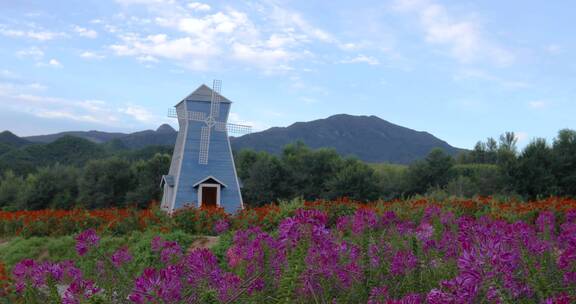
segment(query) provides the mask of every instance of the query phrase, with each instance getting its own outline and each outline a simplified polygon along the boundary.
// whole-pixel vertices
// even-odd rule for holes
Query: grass
[[[83,262],[76,253],[75,246],[75,241],[73,236],[61,236],[59,237],[35,237],[27,238],[17,237],[0,240],[0,259],[6,266],[9,271],[16,263],[24,259],[34,259],[40,261],[52,261],[77,260],[82,269]],[[159,233],[158,231],[149,230],[142,232],[137,231],[121,236],[103,236],[100,242],[100,248],[105,252],[111,252],[121,247],[128,247],[133,254],[136,264],[146,266],[154,262],[155,260],[151,253],[151,242],[154,237],[159,235],[167,240],[176,241],[185,249],[195,243],[202,243],[203,236],[192,235],[178,230],[168,233]],[[87,268],[89,265],[84,264]]]

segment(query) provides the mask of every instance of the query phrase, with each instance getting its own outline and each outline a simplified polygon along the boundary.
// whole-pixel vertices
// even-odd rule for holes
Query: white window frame
[[[198,186],[198,206],[199,208],[202,207],[202,192],[204,187],[213,187],[217,188],[217,194],[216,201],[217,207],[220,207],[221,206],[220,202],[221,192],[221,185],[216,183],[203,183]]]

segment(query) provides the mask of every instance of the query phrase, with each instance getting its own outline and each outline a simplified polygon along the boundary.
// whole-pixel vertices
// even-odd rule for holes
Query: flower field
[[[185,209],[169,217],[155,209],[131,210],[2,212],[1,235],[6,238],[35,236],[42,232],[41,227],[53,227],[42,235],[74,235],[75,259],[55,262],[48,258],[25,259],[13,265],[0,266],[0,294],[11,303],[364,303],[576,303],[576,200],[554,198],[531,202],[500,201],[490,198],[472,199],[438,201],[423,199],[362,204],[346,200],[306,202],[297,201],[247,210],[228,216],[220,210]],[[159,234],[147,243],[146,252],[130,250],[126,244],[111,248],[103,245],[104,236],[131,232],[150,231]],[[219,244],[213,249],[188,247],[164,236],[164,232],[176,230],[189,234],[219,235]]]

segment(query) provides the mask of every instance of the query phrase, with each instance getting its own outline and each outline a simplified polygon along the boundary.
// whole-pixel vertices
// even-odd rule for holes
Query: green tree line
[[[559,131],[558,135],[550,145],[543,139],[535,139],[519,152],[517,148],[517,137],[511,131],[504,134],[497,140],[492,138],[478,142],[472,151],[463,152],[455,157],[445,154],[441,149],[433,149],[425,159],[414,162],[408,166],[389,164],[367,164],[352,158],[341,158],[334,150],[328,149],[311,150],[300,143],[288,145],[280,156],[276,156],[247,150],[242,151],[235,157],[239,175],[244,184],[243,194],[248,202],[255,205],[301,196],[305,199],[330,198],[345,196],[362,201],[403,198],[419,195],[441,194],[464,197],[495,195],[518,196],[524,199],[532,199],[551,196],[576,196],[576,131],[566,129]]]
[[[465,197],[477,195],[513,195],[528,199],[550,196],[576,196],[576,130],[561,130],[551,144],[542,139],[535,139],[522,150],[518,152],[516,138],[513,133],[505,133],[497,140],[492,138],[479,142],[473,150],[451,157],[439,149],[432,150],[425,159],[414,162],[407,166],[391,164],[368,164],[354,158],[342,157],[333,149],[311,149],[299,142],[285,146],[280,156],[245,149],[235,154],[235,160],[245,202],[253,206],[299,197],[309,200],[324,198],[348,197],[362,201],[402,198],[437,193]],[[0,208],[7,210],[81,207],[88,208],[121,207],[126,205],[145,207],[149,202],[161,200],[160,177],[168,172],[171,152],[169,148],[153,147],[132,151],[118,150],[112,145],[95,145],[96,152],[75,139],[68,138],[48,147],[39,146],[20,148],[24,153],[3,155],[4,163],[0,162]],[[48,154],[34,154],[36,150],[43,151],[49,149]]]

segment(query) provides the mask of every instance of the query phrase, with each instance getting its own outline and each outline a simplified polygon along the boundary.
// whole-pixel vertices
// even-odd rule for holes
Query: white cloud
[[[457,81],[470,80],[477,80],[489,82],[494,83],[505,88],[512,89],[521,89],[526,88],[531,86],[524,81],[512,80],[505,79],[492,74],[484,70],[478,69],[466,68],[460,70],[454,75],[453,79]]]
[[[134,34],[121,37],[123,43],[113,45],[109,47],[119,56],[134,56],[139,60],[145,62],[156,62],[158,58],[170,59],[180,61],[195,69],[201,70],[209,68],[206,60],[216,55],[219,51],[214,49],[211,45],[206,42],[193,40],[189,37],[171,39],[165,34],[160,34],[143,37]]]
[[[0,78],[16,80],[21,78],[19,74],[14,72],[10,70],[8,70],[2,69],[4,70],[0,70]]]
[[[8,109],[15,112],[26,113],[38,117],[59,120],[69,120],[97,124],[105,126],[123,127],[134,126],[134,124],[141,126],[154,126],[165,120],[154,115],[146,108],[129,104],[117,107],[106,101],[93,99],[82,99],[78,100],[39,95],[38,91],[46,87],[40,84],[32,84],[22,85],[11,83],[4,83],[0,82],[0,110]]]
[[[62,67],[62,65],[58,60],[53,58],[48,61],[47,65],[53,67],[58,68]]]
[[[545,46],[544,49],[546,52],[552,55],[557,55],[563,52],[563,48],[559,45],[555,44],[552,44]]]
[[[79,36],[93,39],[98,37],[98,33],[95,30],[89,29],[75,25],[73,28],[73,31],[79,35]]]
[[[132,117],[138,121],[145,122],[152,122],[157,119],[155,115],[154,115],[145,108],[135,105],[130,105],[125,108],[120,109],[120,112],[124,113]]]
[[[48,87],[42,84],[38,83],[31,83],[27,85],[27,87],[33,90],[41,91],[47,89]]]
[[[451,55],[459,61],[463,63],[468,63],[480,61],[487,59],[492,62],[501,65],[507,65],[512,63],[515,59],[513,54],[509,51],[486,38],[481,25],[475,20],[461,16],[456,16],[450,13],[446,7],[431,0],[396,0],[394,6],[395,9],[401,12],[411,13],[416,15],[421,27],[425,34],[425,39],[428,43],[447,47]]]
[[[310,104],[317,103],[320,101],[317,99],[312,97],[304,96],[299,99],[305,103]]]
[[[524,142],[528,139],[529,135],[526,132],[520,131],[519,132],[515,132],[515,136],[519,144],[520,143]]]
[[[41,41],[48,41],[65,35],[59,32],[54,32],[40,29],[18,30],[8,28],[0,24],[0,34],[7,37],[20,38],[26,38]]]
[[[231,64],[242,64],[268,72],[285,72],[294,70],[293,62],[300,59],[314,56],[306,47],[315,43],[326,43],[350,48],[350,44],[343,44],[330,33],[311,24],[301,14],[281,7],[270,2],[264,2],[247,12],[228,6],[219,10],[203,3],[154,0],[116,0],[123,5],[142,5],[150,16],[146,16],[147,20],[153,20],[153,24],[162,28],[142,34],[129,30],[123,23],[112,27],[119,40],[111,44],[110,48],[117,56],[130,56],[138,59],[167,60],[174,61],[185,67],[196,70],[208,70]],[[231,56],[221,56],[228,53]]]
[[[249,126],[252,127],[252,131],[261,131],[267,129],[271,127],[270,125],[259,121],[251,121],[243,119],[240,117],[242,116],[235,112],[230,112],[228,118],[228,122],[233,124],[237,124],[245,126]],[[233,136],[239,136],[236,134],[230,134]]]
[[[208,11],[212,8],[207,4],[198,2],[192,2],[187,5],[187,6],[194,11]]]
[[[234,43],[232,46],[232,55],[239,60],[264,66],[267,66],[272,69],[275,62],[288,61],[294,56],[288,52],[280,48],[274,49],[270,49],[265,47],[253,46],[248,45],[240,43]]]
[[[85,51],[80,54],[80,57],[87,59],[102,59],[106,57],[104,56],[94,52],[89,51]]]
[[[548,106],[548,102],[547,102],[543,100],[536,100],[528,102],[528,106],[533,109],[540,109],[544,108]]]
[[[353,58],[340,61],[340,63],[348,64],[357,63],[365,63],[371,65],[379,65],[380,63],[378,59],[374,57],[363,55],[362,54]]]
[[[36,60],[39,60],[43,58],[44,57],[44,53],[40,48],[36,47],[32,47],[30,48],[18,51],[16,54],[18,57],[27,57],[32,58]]]

